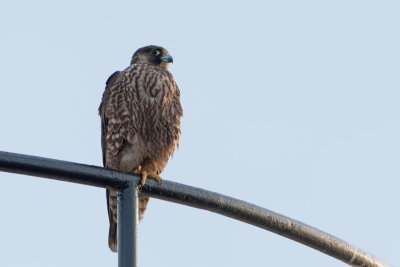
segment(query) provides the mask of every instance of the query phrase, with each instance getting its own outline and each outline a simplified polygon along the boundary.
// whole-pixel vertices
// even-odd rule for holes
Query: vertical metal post
[[[129,186],[118,192],[118,224],[117,229],[118,251],[118,267],[137,267],[137,235],[138,213],[138,192],[136,186],[130,184]]]

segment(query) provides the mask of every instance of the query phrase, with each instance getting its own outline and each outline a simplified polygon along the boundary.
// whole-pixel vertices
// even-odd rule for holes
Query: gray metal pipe
[[[313,248],[353,266],[373,266],[380,267],[389,265],[370,254],[336,237],[303,223],[253,204],[217,193],[177,183],[165,180],[161,185],[152,179],[148,180],[141,190],[140,195],[152,197],[214,212],[273,232]],[[120,190],[139,184],[141,178],[137,175],[115,171],[98,167],[63,161],[0,151],[0,171],[23,174],[94,186]]]
[[[117,229],[118,251],[118,267],[137,267],[137,235],[138,213],[138,191],[134,184],[125,188],[118,192],[118,220]]]

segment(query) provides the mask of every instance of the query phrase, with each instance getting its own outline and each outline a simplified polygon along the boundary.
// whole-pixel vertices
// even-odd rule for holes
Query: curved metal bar
[[[303,223],[250,203],[217,193],[177,183],[165,180],[161,185],[150,178],[139,194],[210,211],[268,230],[313,248],[353,266],[390,266],[379,259],[340,239]],[[114,171],[98,167],[57,160],[0,151],[0,171],[22,174],[47,178],[105,188],[122,189],[130,185],[139,184],[140,177],[132,174]]]

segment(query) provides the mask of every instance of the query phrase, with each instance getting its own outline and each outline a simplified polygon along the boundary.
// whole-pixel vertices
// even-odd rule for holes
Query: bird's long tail
[[[113,222],[110,222],[109,232],[108,241],[109,248],[114,252],[117,252],[117,223]]]

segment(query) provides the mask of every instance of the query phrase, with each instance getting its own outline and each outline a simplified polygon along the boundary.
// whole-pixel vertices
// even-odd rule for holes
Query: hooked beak
[[[159,58],[164,62],[169,63],[173,63],[173,59],[172,56],[168,55],[170,54],[165,54],[167,55],[163,55],[163,56]]]

